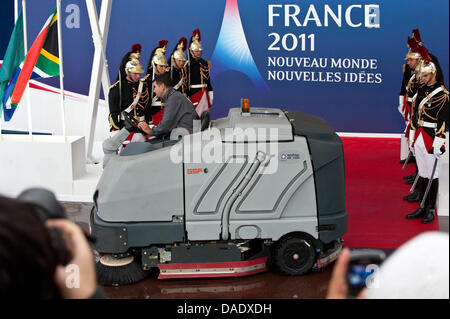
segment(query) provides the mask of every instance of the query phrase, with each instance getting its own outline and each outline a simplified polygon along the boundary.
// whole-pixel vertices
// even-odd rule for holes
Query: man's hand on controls
[[[151,137],[152,135],[151,129],[149,125],[144,121],[140,122],[139,121],[138,127],[145,133],[146,137]]]

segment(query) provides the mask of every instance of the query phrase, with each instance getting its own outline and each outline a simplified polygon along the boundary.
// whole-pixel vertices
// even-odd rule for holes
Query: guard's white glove
[[[404,97],[405,96],[401,95],[399,97],[399,103],[398,110],[403,117],[404,117],[404,113],[403,109],[404,105]]]
[[[441,156],[445,151],[445,138],[439,137],[436,136],[433,142],[433,153],[435,157],[435,158],[439,159]]]
[[[443,153],[442,153],[440,148],[433,148],[433,153],[436,159],[440,159],[440,158]]]
[[[208,91],[208,95],[211,106],[213,104],[213,100],[214,96],[213,91]]]

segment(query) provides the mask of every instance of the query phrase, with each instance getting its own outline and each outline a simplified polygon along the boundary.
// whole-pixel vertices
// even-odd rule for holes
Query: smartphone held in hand
[[[349,295],[356,298],[363,288],[375,288],[376,284],[374,281],[374,274],[378,271],[379,267],[386,258],[384,251],[376,249],[357,249],[351,251],[350,260],[347,273],[347,281],[349,289]]]

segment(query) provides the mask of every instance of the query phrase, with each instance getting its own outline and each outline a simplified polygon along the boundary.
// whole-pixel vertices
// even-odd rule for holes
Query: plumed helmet
[[[144,73],[144,70],[141,65],[139,61],[139,54],[135,53],[131,53],[133,54],[130,54],[130,59],[127,63],[125,67],[125,71],[128,73],[137,73],[139,74]]]
[[[166,66],[168,65],[166,60],[165,55],[166,49],[168,42],[167,40],[162,40],[158,42],[158,46],[154,51],[152,58],[151,56],[152,65],[154,66],[159,65]]]
[[[420,76],[428,74],[435,74],[437,69],[435,63],[433,63],[430,56],[428,51],[424,45],[423,45],[419,47],[419,52],[422,58],[420,65],[419,72]]]
[[[407,44],[407,45],[409,49],[408,54],[407,52],[405,60],[406,59],[421,59],[421,56],[419,51],[419,47],[417,42],[415,39],[415,38],[408,37]]]
[[[178,42],[172,55],[172,58],[175,60],[180,60],[185,61],[186,59],[184,52],[186,50],[187,44],[187,40],[185,37],[181,37]]]
[[[430,61],[429,63],[425,62],[421,64],[420,71],[420,75],[432,74],[436,73],[436,67],[434,63]]]
[[[196,51],[202,51],[201,38],[200,30],[198,28],[194,30],[191,37],[190,46],[190,50],[195,52]]]
[[[130,73],[137,73],[139,74],[144,73],[144,70],[139,62],[140,54],[142,47],[139,43],[135,43],[137,44],[133,44],[131,53],[129,54],[127,63],[125,65],[125,71],[127,74]]]

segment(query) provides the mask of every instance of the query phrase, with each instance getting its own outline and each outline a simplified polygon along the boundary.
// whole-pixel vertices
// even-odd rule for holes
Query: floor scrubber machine
[[[265,271],[273,265],[286,275],[302,275],[314,269],[320,269],[336,259],[342,247],[342,237],[347,231],[347,212],[345,206],[345,173],[343,143],[331,126],[322,119],[309,114],[272,108],[255,108],[231,108],[227,117],[201,124],[202,129],[178,139],[156,143],[142,142],[131,143],[118,155],[111,159],[104,169],[93,198],[94,204],[90,218],[91,235],[97,239],[95,248],[98,253],[96,263],[100,283],[104,285],[120,285],[134,283],[146,277],[154,270],[160,279],[180,278],[245,276]]]

